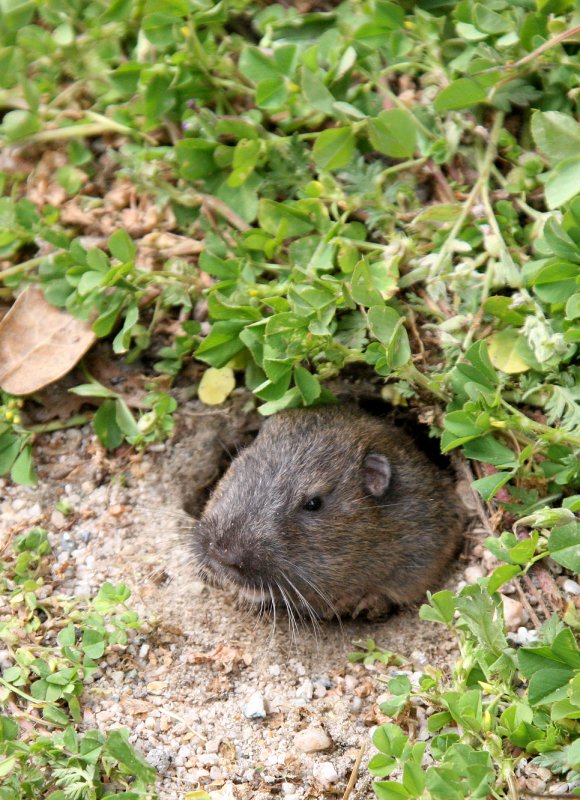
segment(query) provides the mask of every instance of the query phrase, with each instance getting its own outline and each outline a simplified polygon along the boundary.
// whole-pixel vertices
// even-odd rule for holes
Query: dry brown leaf
[[[213,662],[217,667],[222,669],[226,674],[232,672],[234,668],[242,664],[246,667],[251,663],[252,659],[250,655],[239,648],[226,644],[221,644],[211,653],[193,653],[188,656],[187,662],[193,664],[209,663]]]
[[[20,295],[8,313],[0,322],[0,385],[4,391],[16,395],[27,395],[39,390],[67,374],[94,343],[96,337],[89,324],[73,317],[65,311],[50,305],[39,288],[30,286]]]

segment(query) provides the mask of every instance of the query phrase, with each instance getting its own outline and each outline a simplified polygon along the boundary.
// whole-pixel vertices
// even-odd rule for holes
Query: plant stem
[[[490,174],[497,151],[497,143],[502,126],[504,117],[503,112],[498,112],[495,117],[490,134],[487,148],[482,162],[480,166],[480,174],[463,205],[459,216],[454,224],[438,254],[436,259],[430,270],[429,282],[439,277],[442,267],[449,255],[454,241],[461,230],[477,197],[481,194],[482,188],[489,180]]]
[[[41,131],[17,141],[16,144],[32,142],[47,142],[86,137],[94,137],[109,133],[118,133],[130,136],[140,136],[153,145],[156,141],[143,132],[118,123],[95,112],[88,111],[86,115],[96,121]]]
[[[33,258],[15,265],[0,272],[0,280],[4,279],[23,272],[33,269],[41,264],[48,256],[42,256]],[[64,251],[60,250],[55,252],[58,254]],[[54,255],[56,253],[51,253],[50,256]]]
[[[79,414],[71,417],[63,422],[57,421],[41,424],[29,427],[27,430],[34,433],[39,434],[76,427],[80,427],[91,421],[93,415]]]
[[[382,186],[384,179],[388,176],[423,164],[428,161],[428,157],[418,157],[420,158],[411,159],[394,165],[387,168],[381,172],[377,179],[377,185]]]
[[[389,246],[373,242],[365,242],[340,236],[334,238],[332,241],[339,244],[356,247],[360,250],[375,251],[377,250],[382,251],[387,251]]]
[[[516,429],[528,434],[532,433],[541,436],[551,443],[560,443],[567,442],[576,446],[580,447],[580,438],[560,429],[550,427],[541,423],[535,421],[516,409],[504,400],[502,398],[501,405],[510,413],[511,417],[509,424]]]
[[[434,386],[431,380],[417,369],[414,364],[410,363],[398,371],[398,375],[403,378],[408,380],[413,383],[417,384],[434,395],[440,400],[445,403],[450,399],[442,392]]]

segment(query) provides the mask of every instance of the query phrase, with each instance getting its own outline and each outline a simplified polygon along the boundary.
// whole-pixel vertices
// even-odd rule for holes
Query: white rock
[[[294,743],[297,749],[305,753],[321,752],[332,748],[333,744],[331,739],[325,731],[320,727],[310,727],[296,734],[294,739]]]
[[[197,756],[199,763],[206,767],[209,766],[214,766],[218,764],[219,758],[218,754],[212,753],[204,753]]]
[[[251,719],[263,719],[266,717],[267,713],[265,706],[263,695],[259,691],[253,693],[243,707],[243,713],[246,718]]]
[[[313,777],[325,788],[330,786],[338,781],[338,774],[334,766],[331,762],[324,762],[317,764],[313,767]]]
[[[498,562],[495,556],[489,551],[485,550],[483,554],[482,559],[484,566],[488,572],[492,571],[497,565],[498,567]]]
[[[313,684],[310,679],[305,679],[296,691],[296,696],[304,699],[308,701],[312,699],[314,690]]]
[[[546,782],[536,777],[533,776],[526,779],[526,786],[529,791],[534,794],[539,795],[544,794],[547,785]]]
[[[522,626],[518,628],[517,633],[518,643],[522,645],[529,645],[538,642],[539,638],[539,634],[537,630],[530,630]]]
[[[505,622],[508,629],[516,629],[523,625],[527,617],[522,603],[503,594],[500,594],[503,604]]]
[[[214,739],[206,741],[205,745],[205,749],[207,753],[218,753],[221,742],[221,739]]]
[[[557,796],[566,794],[571,790],[570,784],[562,782],[553,784],[550,788],[552,794]]]
[[[351,701],[351,713],[358,714],[362,710],[363,702],[361,698],[357,696],[354,696]]]
[[[570,579],[566,579],[563,583],[563,590],[569,594],[580,595],[580,586],[577,582]]]
[[[418,650],[411,651],[410,657],[413,663],[419,666],[425,666],[428,662],[427,656],[422,652]]]
[[[211,800],[235,800],[236,796],[232,782],[228,782],[220,789],[215,791],[211,791],[208,793]]]
[[[466,568],[464,573],[464,577],[468,584],[475,584],[479,578],[485,577],[485,569],[480,565],[476,564]]]

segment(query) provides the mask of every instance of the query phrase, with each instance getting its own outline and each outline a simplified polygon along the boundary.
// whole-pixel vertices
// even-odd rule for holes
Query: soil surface
[[[127,583],[133,592],[130,604],[149,624],[124,648],[107,655],[83,699],[85,726],[105,731],[117,727],[129,728],[132,741],[159,771],[159,798],[177,800],[199,787],[208,790],[212,798],[263,798],[280,795],[288,799],[343,796],[361,747],[365,750],[353,798],[374,797],[365,765],[372,753],[371,728],[386,720],[378,708],[386,688],[381,678],[403,672],[415,680],[427,664],[445,667],[455,654],[455,643],[440,626],[419,621],[416,608],[402,611],[381,622],[351,621],[322,624],[318,632],[305,625],[294,631],[285,616],[261,618],[241,608],[223,591],[205,586],[197,580],[184,545],[190,524],[181,507],[197,513],[233,451],[248,441],[259,425],[241,393],[218,411],[194,402],[185,404],[174,439],[143,454],[121,450],[110,456],[100,447],[90,427],[46,434],[35,447],[40,482],[36,488],[0,484],[0,510],[4,528],[18,532],[38,523],[47,528],[56,556],[54,575],[57,591],[77,596],[93,596],[104,581]],[[403,657],[399,665],[349,663],[355,641],[368,638]],[[449,588],[455,588],[466,566],[465,553],[450,572]],[[73,509],[66,515],[55,509],[65,499]],[[476,528],[468,541],[479,535]]]

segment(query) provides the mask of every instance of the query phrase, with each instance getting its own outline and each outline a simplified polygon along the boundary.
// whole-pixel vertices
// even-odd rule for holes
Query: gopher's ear
[[[391,467],[388,458],[382,454],[375,452],[371,452],[366,455],[363,464],[364,485],[371,495],[377,498],[382,497],[388,488],[391,480]]]

